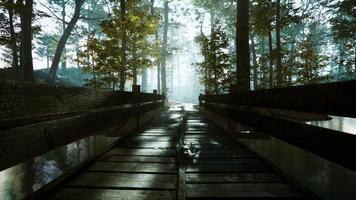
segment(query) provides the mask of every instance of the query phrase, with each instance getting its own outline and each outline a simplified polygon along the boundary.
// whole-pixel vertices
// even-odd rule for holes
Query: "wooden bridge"
[[[70,112],[36,114],[37,118],[26,117],[0,120],[1,130],[1,170],[80,138],[87,137],[86,132],[103,131],[117,132],[122,126],[112,128],[126,120],[131,119],[130,126],[135,127],[132,134],[121,134],[118,140],[76,167],[43,187],[24,197],[28,199],[195,199],[246,198],[259,199],[263,198],[294,199],[320,199],[318,195],[298,182],[240,140],[242,137],[267,139],[272,136],[299,147],[345,168],[345,170],[355,171],[356,161],[348,155],[356,150],[356,136],[329,129],[308,125],[295,119],[295,111],[311,112],[321,114],[331,114],[355,117],[356,81],[339,83],[308,86],[225,95],[209,95],[200,97],[200,107],[192,108],[179,105],[162,112],[158,111],[163,105],[164,96],[136,93],[115,95],[103,93],[104,99],[87,100],[86,104],[76,110],[70,107]],[[29,152],[28,148],[15,150],[14,144],[24,138],[33,142],[42,143]],[[235,120],[249,126],[247,134],[236,127]],[[23,130],[28,130],[32,133],[43,131],[41,137],[25,134]],[[150,113],[155,116],[153,120],[148,122],[145,118],[152,118],[143,115]],[[283,112],[279,109],[293,110],[294,114]],[[78,96],[77,93],[71,93],[71,97]],[[16,138],[11,134],[22,135]],[[89,96],[87,92],[79,95]],[[6,156],[13,153],[13,157]],[[54,124],[58,125],[49,129]]]

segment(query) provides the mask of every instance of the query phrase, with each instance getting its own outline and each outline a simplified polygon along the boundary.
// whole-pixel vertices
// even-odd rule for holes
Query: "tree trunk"
[[[272,37],[272,31],[270,30],[268,34],[269,50],[269,58],[270,56],[269,63],[269,88],[273,88],[273,54]]]
[[[65,16],[66,18],[66,13],[65,0],[62,0],[62,34],[64,34],[66,27]],[[66,50],[65,45],[63,50],[62,57],[62,69],[64,69],[65,71],[67,63],[66,62]]]
[[[143,70],[141,80],[141,88],[142,92],[147,92],[148,84],[148,71],[146,67],[143,67]],[[151,16],[154,16],[154,1],[156,0],[150,0],[150,10]]]
[[[166,67],[167,51],[168,27],[169,23],[168,18],[169,17],[168,14],[169,10],[168,1],[166,0],[164,3],[164,28],[163,39],[162,56],[161,75],[162,93],[163,94],[167,95],[166,74]]]
[[[133,85],[137,85],[137,69],[135,65],[133,68]]]
[[[258,77],[257,62],[257,58],[254,39],[254,34],[251,34],[250,38],[251,44],[252,61],[253,65],[253,80],[254,90],[256,90],[258,86],[258,80],[257,82]]]
[[[48,77],[49,82],[50,82],[54,83],[60,60],[61,56],[67,41],[70,36],[70,35],[80,16],[80,11],[82,6],[84,2],[84,0],[76,0],[75,3],[75,11],[73,16],[60,39],[57,46],[51,66]]]
[[[120,74],[120,78],[119,83],[120,91],[124,91],[125,89],[126,71],[126,56],[127,42],[126,29],[124,26],[122,29],[122,41],[121,52],[121,56],[120,71],[119,69]],[[126,11],[125,0],[120,0],[121,17],[121,21],[124,22],[126,21]]]
[[[22,1],[19,2],[22,7],[20,14],[21,28],[21,50],[20,48],[21,54],[21,59],[20,63],[21,65],[21,69],[23,69],[24,73],[24,80],[29,81],[34,81],[33,67],[32,52],[32,21],[33,5],[33,1],[31,0],[26,0],[24,5]]]
[[[13,0],[9,0],[9,4],[11,5],[11,8],[8,9],[9,17],[10,35],[11,44],[12,56],[12,66],[14,70],[18,72],[19,68],[18,50],[17,47],[15,31],[14,24],[13,16],[14,14],[14,2]]]
[[[161,83],[160,85],[161,81],[161,69],[160,64],[157,64],[157,90],[158,94],[161,94]]]
[[[276,69],[277,83],[277,87],[281,87],[282,85],[283,78],[282,69],[282,60],[281,45],[280,28],[281,30],[280,23],[280,0],[277,0],[276,5]]]
[[[237,23],[236,33],[237,41],[237,49],[238,47],[237,56],[237,89],[240,91],[250,91],[250,61],[249,38],[249,0],[239,0],[238,4]]]
[[[49,56],[50,52],[49,53],[49,48],[50,47],[46,46],[46,61],[47,69],[49,69],[49,65],[50,55]]]

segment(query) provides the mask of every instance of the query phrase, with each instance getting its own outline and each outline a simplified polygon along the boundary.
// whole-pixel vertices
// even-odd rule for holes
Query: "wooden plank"
[[[67,184],[67,186],[74,187],[83,187],[100,188],[104,188],[137,189],[175,189],[177,184],[177,175],[159,174],[154,174],[132,173],[104,173],[88,172],[84,172],[77,177],[72,181]]]
[[[98,159],[98,161],[115,162],[131,162],[156,163],[175,163],[176,161],[177,160],[173,157],[161,157],[143,156],[124,156],[116,155],[106,154],[104,155]]]
[[[121,140],[124,142],[135,142],[139,141],[150,142],[173,142],[177,140],[178,139],[177,135],[176,137],[172,136],[153,136],[147,135],[138,135],[125,139]]]
[[[281,177],[274,173],[227,173],[229,174],[223,173],[186,173],[186,182],[189,183],[235,183],[256,182],[282,182],[283,180]]]
[[[117,145],[118,147],[131,148],[151,148],[158,149],[165,148],[169,148],[173,149],[176,148],[177,142],[122,142]]]
[[[294,188],[288,184],[280,183],[231,183],[227,184],[187,184],[187,197],[196,197],[217,198],[221,197],[226,198],[260,198],[264,197],[275,198],[289,198],[302,197],[302,194]]]
[[[176,173],[178,167],[174,164],[152,163],[128,163],[120,162],[122,163],[110,162],[97,162],[87,168],[86,170],[88,171],[92,171],[123,172],[132,172],[153,173]]]
[[[244,150],[222,149],[224,150],[216,149],[217,150],[211,149],[200,149],[200,150],[196,152],[195,158],[252,158],[257,157],[254,155]]]
[[[55,194],[51,199],[56,200],[62,200],[66,199],[75,200],[96,200],[100,199],[105,200],[116,200],[120,199],[124,200],[128,199],[133,200],[176,200],[176,195],[174,191],[170,191],[164,190],[165,191],[135,190],[124,190],[102,189],[97,189],[75,188],[64,188]]]
[[[235,145],[227,145],[223,144],[225,145],[219,144],[198,144],[190,143],[192,144],[188,144],[184,145],[184,148],[189,149],[204,149],[208,150],[208,149],[210,150],[220,148],[218,149],[223,149],[238,150],[239,148]]]
[[[222,133],[220,134],[202,134],[192,135],[194,134],[186,135],[184,137],[184,139],[230,139],[232,138],[227,135]]]
[[[176,152],[175,150],[165,149],[136,149],[118,148],[113,148],[113,149],[107,152],[107,154],[119,155],[123,155],[142,156],[165,156],[169,157],[176,156]]]
[[[212,144],[214,144],[219,145],[217,144],[224,145],[236,145],[236,142],[231,139],[230,140],[216,139],[184,139],[184,144],[202,144],[200,145],[209,144],[207,145]]]
[[[193,158],[187,162],[193,164],[211,164],[209,165],[216,164],[223,164],[227,165],[232,164],[249,164],[253,163],[257,164],[259,163],[263,163],[260,159],[250,158],[233,158],[223,159],[225,158],[219,159],[200,159]]]
[[[221,164],[223,165],[211,164],[193,164],[187,165],[186,173],[187,172],[191,172],[212,173],[220,173],[218,172],[227,173],[234,172],[238,173],[245,172],[245,173],[250,172],[260,172],[258,173],[266,172],[270,172],[274,171],[271,168],[264,164],[250,163],[247,163],[243,164],[231,164],[227,165]]]

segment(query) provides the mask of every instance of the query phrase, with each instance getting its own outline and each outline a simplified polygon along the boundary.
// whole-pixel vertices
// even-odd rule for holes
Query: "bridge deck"
[[[139,133],[120,140],[118,144],[84,169],[76,176],[62,185],[50,198],[55,199],[155,199],[226,198],[280,198],[305,199],[306,195],[303,191],[289,182],[255,154],[246,148],[237,141],[207,120],[202,114],[196,111],[187,111],[176,109],[163,113]]]

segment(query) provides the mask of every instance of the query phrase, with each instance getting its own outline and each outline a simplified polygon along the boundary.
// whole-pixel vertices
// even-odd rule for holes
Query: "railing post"
[[[132,85],[132,92],[136,94],[136,93],[140,93],[141,92],[140,89],[140,85]]]
[[[140,103],[138,102],[134,102],[134,105],[135,111],[134,111],[136,115],[136,132],[138,132],[140,127]],[[135,96],[140,94],[140,85],[132,85],[132,92],[134,95]],[[137,96],[136,99],[137,100],[141,97]]]

